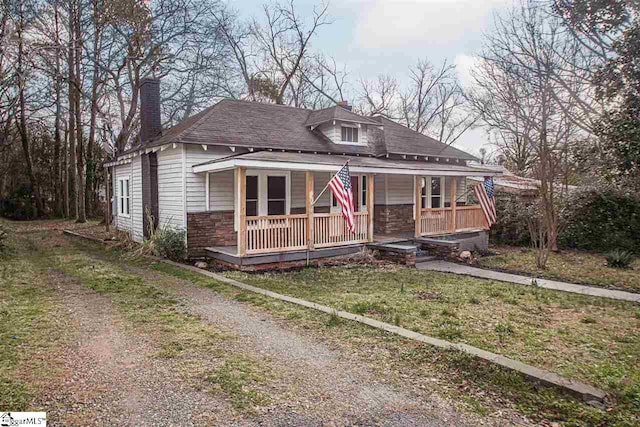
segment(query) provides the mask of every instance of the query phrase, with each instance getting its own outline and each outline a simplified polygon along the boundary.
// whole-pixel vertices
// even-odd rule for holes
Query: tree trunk
[[[25,93],[26,80],[24,66],[24,3],[20,2],[20,15],[17,29],[18,41],[18,49],[17,68],[19,91],[19,105],[20,109],[19,126],[19,131],[21,138],[21,143],[25,159],[26,170],[31,186],[36,205],[37,215],[40,216],[44,214],[44,207],[36,177],[34,173],[30,149],[30,143],[26,120],[26,108]]]
[[[64,145],[63,149],[62,168],[62,172],[64,176],[63,181],[63,213],[65,218],[70,218],[70,199],[69,188],[70,186],[69,177],[68,136],[68,131],[66,125],[65,126]]]
[[[82,223],[86,222],[85,187],[84,152],[84,143],[82,123],[81,94],[81,71],[82,47],[82,37],[80,24],[81,14],[80,6],[81,4],[78,0],[74,23],[75,27],[75,82],[75,95],[74,99],[75,103],[76,129],[77,135],[76,139],[77,157],[77,186],[78,192],[77,196],[78,210],[77,222]]]
[[[76,140],[75,89],[75,21],[74,16],[76,12],[75,4],[75,0],[69,0],[69,29],[68,60],[68,76],[69,88],[68,92],[69,102],[68,132],[69,150],[68,175],[69,207],[69,216],[78,217],[77,192],[76,170],[77,166],[76,157]]]
[[[55,204],[55,214],[61,217],[64,213],[63,205],[64,193],[62,174],[61,147],[61,100],[62,80],[60,54],[56,55],[55,82],[55,96],[56,100],[54,130],[54,174]],[[55,37],[56,47],[60,47],[59,26],[59,18],[60,18],[57,1],[54,6],[55,30]]]
[[[92,215],[95,202],[96,174],[96,167],[93,156],[96,134],[96,126],[98,107],[98,101],[99,71],[97,61],[101,52],[101,28],[98,23],[100,19],[97,2],[94,2],[93,6],[94,20],[96,27],[94,39],[94,50],[93,54],[96,59],[92,73],[92,85],[90,115],[90,126],[86,157],[86,175],[85,198],[85,206],[88,217]]]

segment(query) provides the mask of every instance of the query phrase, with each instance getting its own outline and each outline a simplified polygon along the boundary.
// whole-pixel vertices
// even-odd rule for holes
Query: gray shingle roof
[[[453,148],[387,119],[363,117],[337,106],[321,110],[311,110],[286,106],[228,99],[224,99],[218,103],[166,130],[159,136],[146,142],[143,146],[148,147],[173,143],[187,143],[207,145],[223,145],[259,149],[292,150],[296,151],[378,156],[389,154],[403,154],[423,156],[436,156],[472,160],[474,157],[460,150]],[[367,129],[369,142],[368,146],[362,146],[333,143],[319,131],[311,129],[310,122],[317,124],[334,119],[339,120],[357,121],[368,125]]]
[[[441,173],[445,174],[457,172],[472,176],[500,175],[502,172],[480,165],[468,165],[453,163],[441,163],[427,162],[423,160],[394,160],[383,158],[360,157],[350,156],[302,153],[261,151],[261,152],[246,153],[219,158],[193,165],[194,168],[223,162],[235,159],[253,161],[273,162],[298,163],[317,165],[330,165],[338,167],[344,165],[348,159],[351,168],[401,169],[418,172],[429,172],[435,174]]]
[[[374,117],[378,122],[383,125],[383,130],[372,129],[373,134],[378,134],[377,138],[383,138],[387,152],[391,153],[412,155],[451,158],[455,158],[467,160],[477,160],[474,156],[430,137],[410,129],[398,123],[383,117]]]
[[[375,125],[379,125],[380,124],[370,118],[359,115],[340,106],[335,106],[318,110],[312,110],[309,115],[304,125],[307,126],[313,126],[334,120]]]

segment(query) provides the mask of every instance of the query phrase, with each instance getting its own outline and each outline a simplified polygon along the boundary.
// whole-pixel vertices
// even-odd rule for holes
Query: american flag
[[[333,193],[335,198],[340,204],[342,208],[342,214],[349,227],[350,232],[355,234],[354,213],[354,201],[351,182],[351,178],[349,172],[348,164],[345,164],[333,177],[328,184],[329,187]]]
[[[493,178],[491,177],[485,177],[483,183],[474,186],[474,191],[476,196],[479,201],[487,221],[489,228],[496,222],[497,218],[495,199],[495,192]]]

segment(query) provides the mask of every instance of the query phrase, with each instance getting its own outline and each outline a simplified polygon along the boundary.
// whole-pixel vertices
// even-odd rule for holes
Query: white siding
[[[326,123],[319,125],[317,129],[333,142],[338,144],[342,142],[342,132],[341,130],[342,124],[339,120],[335,122],[331,121]],[[358,131],[358,144],[367,145],[368,143],[367,129],[367,125],[362,124]],[[347,126],[353,127],[355,125],[351,123],[345,123],[346,127]]]
[[[184,219],[184,201],[183,194],[184,190],[183,179],[183,154],[181,145],[177,145],[174,149],[171,145],[163,151],[157,151],[158,163],[158,190],[159,222],[160,226],[171,225],[177,228],[185,228]]]
[[[131,196],[132,196],[131,209],[132,235],[134,241],[140,242],[144,240],[143,227],[142,187],[142,160],[140,156],[136,156],[132,162]]]
[[[120,215],[120,191],[118,182],[120,178],[127,178],[131,179],[132,171],[132,163],[116,166],[115,166],[113,171],[114,181],[114,195],[115,201],[114,205],[115,219],[115,225],[117,229],[131,232],[131,216],[127,217]]]
[[[229,170],[210,174],[210,211],[233,211],[234,209],[235,198],[234,183],[234,170]]]
[[[208,146],[206,152],[201,145],[186,144],[186,182],[187,212],[201,212],[206,211],[206,173],[202,173],[196,174],[192,172],[192,166],[197,164],[216,159],[229,156],[235,154],[225,147]],[[212,210],[224,210],[222,209],[214,209],[213,206],[215,202],[211,199]],[[214,183],[214,174],[212,174],[210,184]],[[233,184],[232,178],[230,189],[232,190]]]
[[[306,176],[305,172],[295,171],[291,171],[291,208],[306,208],[306,202],[305,198],[306,188]]]
[[[386,175],[377,174],[374,178],[374,204],[378,205],[382,205],[386,204]]]
[[[137,156],[132,159],[132,162],[124,165],[115,166],[113,171],[114,185],[114,200],[115,226],[120,230],[126,231],[130,233],[134,241],[142,242],[143,238],[142,207],[142,192],[141,169],[141,158]],[[130,209],[130,216],[125,216],[120,213],[120,195],[119,178],[129,178],[129,188],[131,200]]]
[[[463,203],[467,201],[466,192],[466,181],[465,177],[456,177],[457,182],[456,193],[456,197],[457,203]],[[445,202],[450,202],[451,181],[453,177],[445,177]]]
[[[332,175],[331,173],[314,173],[314,197],[318,197],[320,193],[327,184]],[[315,205],[315,207],[326,207],[330,206],[330,189],[327,189],[322,196]]]
[[[387,186],[386,190],[387,194],[387,204],[392,205],[413,204],[414,194],[414,177],[407,175],[387,175]]]

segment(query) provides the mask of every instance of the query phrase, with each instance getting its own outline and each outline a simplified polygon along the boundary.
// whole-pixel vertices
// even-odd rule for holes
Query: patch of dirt
[[[420,291],[416,291],[416,298],[419,300],[441,300],[441,296],[440,293],[436,292],[432,292],[419,290]]]

